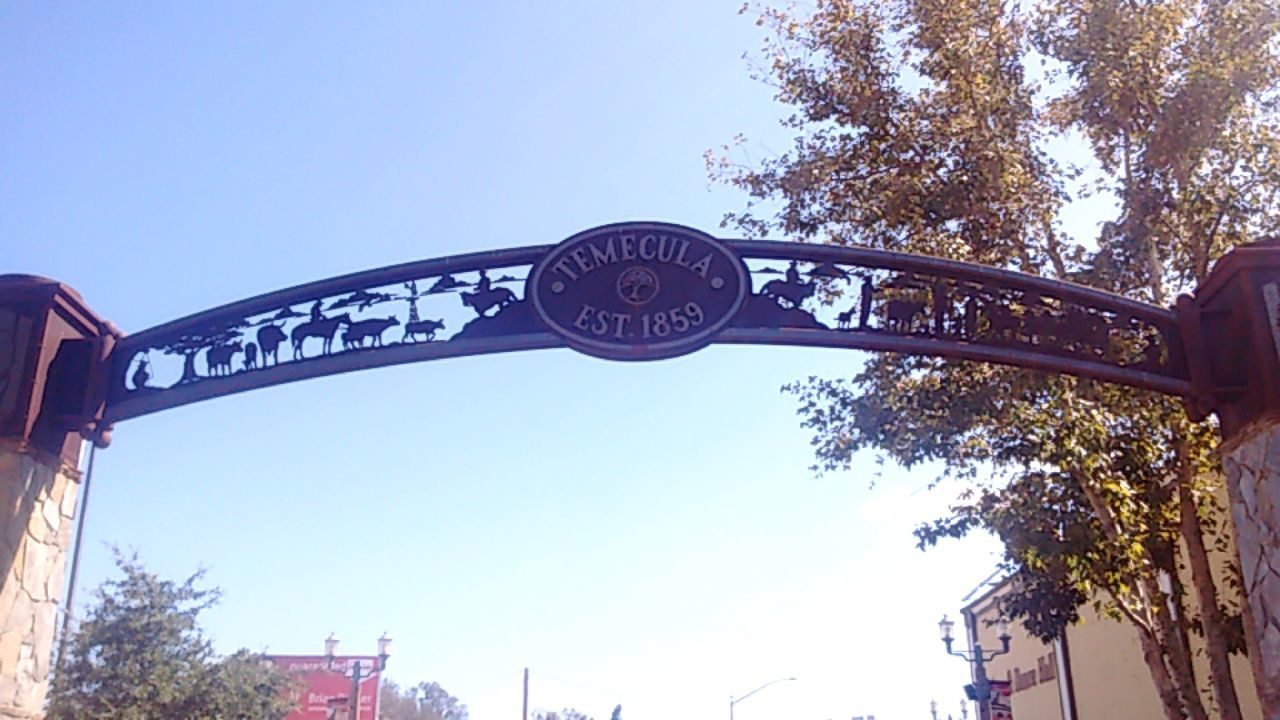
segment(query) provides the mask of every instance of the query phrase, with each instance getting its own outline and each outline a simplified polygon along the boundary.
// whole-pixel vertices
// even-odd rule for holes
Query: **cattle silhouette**
[[[420,334],[424,334],[427,341],[434,340],[436,332],[444,329],[445,324],[443,320],[430,320],[411,322],[406,323],[404,327],[404,335],[401,342],[416,342],[416,336]]]
[[[925,308],[925,303],[921,301],[900,299],[892,299],[885,304],[886,320],[886,329],[892,332],[907,334],[912,332],[916,317],[923,315]]]
[[[382,345],[382,334],[390,327],[400,324],[398,319],[394,316],[383,319],[371,319],[350,323],[343,334],[343,345],[346,350],[365,347],[365,339],[371,340],[371,346],[376,347]]]
[[[231,361],[235,354],[242,350],[241,342],[236,342],[213,346],[207,350],[207,362],[210,376],[231,375]]]
[[[263,365],[265,367],[269,358],[274,363],[278,364],[278,347],[287,338],[281,327],[273,324],[269,324],[260,328],[257,332],[257,343],[261,350]]]

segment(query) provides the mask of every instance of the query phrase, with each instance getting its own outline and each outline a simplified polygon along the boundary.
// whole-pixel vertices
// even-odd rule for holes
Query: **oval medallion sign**
[[[574,348],[591,355],[613,359],[636,360],[668,358],[701,348],[731,319],[744,300],[749,284],[746,266],[728,247],[709,235],[687,227],[662,223],[622,223],[584,231],[562,242],[538,263],[529,277],[527,292],[541,318]]]

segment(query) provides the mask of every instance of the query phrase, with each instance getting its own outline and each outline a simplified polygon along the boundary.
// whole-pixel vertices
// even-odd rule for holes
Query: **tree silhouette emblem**
[[[659,288],[659,281],[656,273],[646,267],[636,266],[623,271],[620,275],[617,282],[617,291],[622,300],[632,305],[641,306],[651,301],[657,295]]]

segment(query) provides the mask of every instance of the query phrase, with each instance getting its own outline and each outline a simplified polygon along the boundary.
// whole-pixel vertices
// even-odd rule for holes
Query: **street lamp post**
[[[938,704],[936,700],[931,700],[930,707],[931,716],[932,720],[939,720],[938,711]],[[965,700],[960,700],[960,706],[961,720],[967,720],[968,716],[967,704]],[[952,720],[953,716],[948,714],[946,719]]]
[[[735,699],[731,695],[729,701],[729,716],[730,720],[734,720],[734,708],[737,703],[741,702],[749,697],[766,688],[777,683],[788,681],[795,681],[796,677],[788,677],[773,680]]]
[[[360,659],[356,659],[351,666],[352,688],[349,700],[349,720],[359,720],[359,705],[360,683],[365,670]],[[369,674],[384,670],[388,659],[391,640],[385,633],[377,639],[378,657],[372,668],[368,669]],[[333,670],[335,658],[335,650],[339,640],[331,633],[325,640],[325,653],[328,669]]]
[[[979,640],[975,637],[972,652],[957,652],[952,649],[954,623],[945,616],[939,623],[940,632],[948,654],[965,659],[973,666],[973,690],[978,709],[978,720],[991,720],[991,685],[986,673],[985,663],[1010,651],[1010,637],[1007,619],[1002,615],[996,624],[999,639],[1002,645],[1002,650],[988,652],[984,651]]]

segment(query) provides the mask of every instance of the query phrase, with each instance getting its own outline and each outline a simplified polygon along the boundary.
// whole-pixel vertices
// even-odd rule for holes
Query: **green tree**
[[[622,709],[620,704],[615,707],[611,716],[611,720],[622,720]]]
[[[1213,259],[1233,247],[1280,231],[1280,130],[1276,115],[1280,75],[1278,9],[1269,0],[1051,0],[1023,5],[992,0],[820,0],[806,12],[762,8],[757,22],[768,29],[763,74],[792,112],[783,123],[797,134],[792,150],[754,165],[735,164],[732,147],[707,156],[712,176],[739,187],[751,198],[746,210],[725,221],[758,236],[777,231],[808,241],[861,245],[960,259],[1078,282],[1161,305],[1204,280]],[[855,452],[869,447],[908,467],[936,460],[969,487],[953,514],[917,532],[923,546],[982,527],[1000,535],[1018,584],[1009,609],[1042,638],[1057,634],[1088,598],[1101,597],[1100,609],[1132,622],[1167,718],[1207,718],[1191,659],[1189,633],[1206,637],[1212,696],[1225,719],[1241,717],[1228,663],[1237,604],[1214,583],[1212,553],[1222,550],[1221,476],[1212,426],[1191,424],[1179,403],[1165,397],[1069,378],[928,358],[879,355],[850,379],[813,378],[791,385],[805,425],[813,430],[818,469],[848,468]],[[1092,195],[1110,201],[1115,211],[1096,234],[1067,222],[1078,200]]]
[[[573,709],[566,708],[558,712],[550,711],[535,711],[533,715],[533,720],[592,720],[592,717]]]
[[[218,659],[198,625],[198,615],[218,601],[218,590],[197,587],[203,573],[196,573],[181,583],[165,580],[145,570],[136,557],[117,554],[116,563],[123,577],[106,581],[99,587],[83,622],[73,630],[51,687],[47,718],[51,720],[85,720],[103,718],[118,720],[216,719],[281,720],[291,709],[287,694],[289,678],[264,664],[261,657],[243,650]]]
[[[391,681],[384,681],[380,690],[379,713],[382,720],[468,720],[469,716],[467,706],[451,695],[435,682],[422,682],[413,687],[403,689],[397,684]]]

